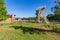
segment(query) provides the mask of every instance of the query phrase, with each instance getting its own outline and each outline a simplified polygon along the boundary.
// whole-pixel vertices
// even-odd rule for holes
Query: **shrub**
[[[53,32],[60,33],[60,26],[58,26],[54,24],[43,24],[44,27],[48,28],[52,28]]]
[[[58,26],[57,26],[53,28],[53,31],[57,33],[60,33],[60,27]]]

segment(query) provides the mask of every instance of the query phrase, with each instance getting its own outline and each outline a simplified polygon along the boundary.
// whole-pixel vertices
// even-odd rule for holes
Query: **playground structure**
[[[49,23],[47,18],[46,17],[42,17],[41,14],[42,12],[45,8],[45,6],[40,6],[42,7],[38,7],[36,11],[36,22],[39,23],[40,23],[40,18],[43,18],[44,22],[48,24]]]

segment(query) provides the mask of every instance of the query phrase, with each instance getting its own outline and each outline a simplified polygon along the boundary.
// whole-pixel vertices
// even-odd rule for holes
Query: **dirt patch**
[[[15,30],[12,28],[6,27],[0,26],[0,30]]]
[[[46,30],[52,30],[52,28],[46,28],[40,25],[34,25],[33,28],[41,29]]]
[[[47,33],[53,38],[56,40],[60,40],[60,34],[51,32]]]

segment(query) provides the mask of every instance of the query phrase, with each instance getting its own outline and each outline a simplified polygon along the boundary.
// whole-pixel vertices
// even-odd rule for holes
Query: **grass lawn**
[[[9,24],[6,23],[1,25],[0,30],[0,40],[55,40],[52,36],[48,34],[48,32],[41,31],[37,30],[35,30],[32,28],[30,27],[34,27],[33,26],[37,24],[35,23],[25,23],[17,22],[15,23],[7,23]],[[21,28],[21,26],[22,26],[22,27]]]

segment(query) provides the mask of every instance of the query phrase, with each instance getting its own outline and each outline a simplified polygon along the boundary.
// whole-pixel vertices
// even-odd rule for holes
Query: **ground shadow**
[[[40,34],[41,33],[45,34],[47,32],[52,32],[52,30],[47,30],[35,28],[29,27],[17,26],[10,26],[17,30],[18,29],[20,29],[24,32],[22,33],[27,33],[28,32],[30,34],[34,34],[35,33]]]

